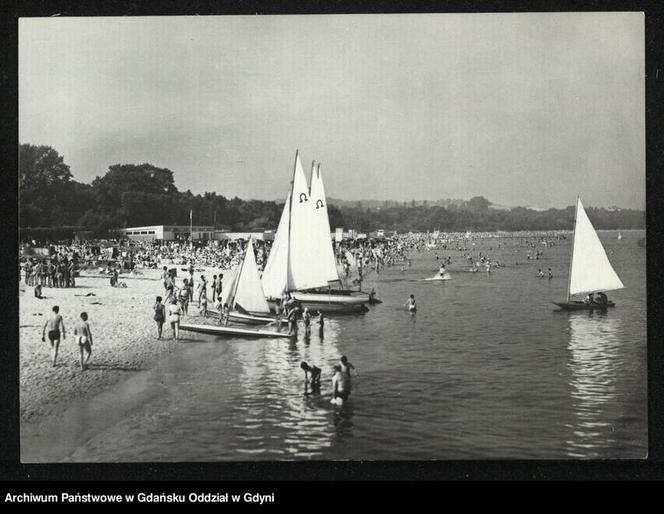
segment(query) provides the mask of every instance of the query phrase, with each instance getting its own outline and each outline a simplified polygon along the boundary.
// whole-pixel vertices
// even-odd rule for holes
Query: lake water
[[[377,460],[547,458],[643,458],[647,455],[646,304],[646,249],[637,243],[646,234],[642,231],[624,231],[622,241],[611,231],[598,233],[626,289],[608,294],[618,305],[604,313],[556,311],[551,301],[565,298],[571,239],[545,249],[543,259],[528,261],[520,239],[508,239],[477,241],[469,250],[486,252],[507,265],[491,272],[468,273],[461,252],[441,250],[412,254],[412,265],[402,272],[399,266],[386,269],[372,283],[383,302],[366,314],[328,319],[323,336],[315,330],[308,339],[301,330],[296,343],[285,340],[232,340],[187,333],[179,351],[163,358],[155,368],[125,381],[93,401],[73,407],[69,417],[81,433],[70,436],[79,443],[63,460],[118,462],[148,461],[291,460]],[[346,354],[357,370],[349,403],[340,408],[329,403],[331,366]],[[323,369],[321,394],[311,394],[305,387],[300,361],[304,360]],[[451,281],[429,282],[418,280],[435,275],[438,268],[434,255],[452,255]],[[402,307],[409,294],[416,295],[418,312],[413,317]],[[555,272],[552,280],[537,278],[539,267]]]

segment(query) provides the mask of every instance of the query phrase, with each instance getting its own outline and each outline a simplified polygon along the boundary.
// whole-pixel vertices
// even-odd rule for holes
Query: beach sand
[[[156,324],[153,320],[153,306],[157,295],[164,296],[160,270],[140,270],[140,275],[121,274],[119,280],[126,283],[128,287],[111,287],[109,277],[101,278],[98,271],[85,272],[76,280],[76,288],[43,288],[44,299],[34,298],[33,288],[21,283],[19,289],[19,314],[20,418],[22,424],[37,422],[44,416],[56,415],[68,406],[68,401],[95,395],[117,382],[153,365],[161,353],[175,351],[179,344],[173,340],[170,325],[165,322],[162,341],[157,339]],[[61,341],[56,367],[52,367],[49,341],[42,342],[42,328],[51,314],[53,305],[59,305],[66,329],[66,338]],[[74,337],[73,329],[82,311],[87,312],[94,343],[92,356],[85,371],[81,371],[79,349]],[[195,281],[204,273],[210,284],[213,276],[220,270],[207,270],[195,273]],[[179,271],[176,282],[179,287],[187,275]],[[189,315],[186,320],[200,322],[203,318]],[[198,309],[194,304],[190,309],[190,314],[198,314]]]

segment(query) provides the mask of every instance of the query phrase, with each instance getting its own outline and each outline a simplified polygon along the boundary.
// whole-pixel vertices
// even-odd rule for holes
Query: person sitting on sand
[[[173,298],[167,308],[168,317],[168,321],[170,322],[173,334],[173,337],[176,341],[179,337],[179,327],[180,317],[182,313],[181,309],[174,298]]]
[[[34,296],[39,299],[42,299],[42,287],[40,284],[36,284],[34,287]]]
[[[86,312],[82,312],[80,315],[81,321],[75,326],[74,331],[75,339],[78,344],[80,352],[80,363],[82,372],[85,368],[90,358],[92,352],[91,348],[93,341],[88,321],[88,316]],[[88,354],[84,360],[84,352]]]
[[[59,313],[59,306],[55,305],[52,310],[54,314],[52,316],[45,324],[43,328],[42,341],[45,341],[45,334],[47,326],[48,328],[48,336],[51,347],[52,361],[52,366],[55,367],[59,348],[61,333],[62,335],[62,339],[66,339],[65,329],[62,316]],[[62,332],[60,332],[60,327],[62,327]]]
[[[163,325],[165,321],[165,315],[166,309],[165,305],[161,303],[162,301],[162,297],[157,295],[155,305],[153,306],[154,314],[154,320],[157,324],[158,335],[158,339],[162,339],[162,333]]]

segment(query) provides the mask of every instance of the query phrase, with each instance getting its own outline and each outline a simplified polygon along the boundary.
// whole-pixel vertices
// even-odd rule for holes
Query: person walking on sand
[[[48,336],[51,347],[52,365],[54,368],[56,365],[57,358],[61,336],[62,334],[62,339],[66,338],[65,328],[62,317],[59,313],[59,306],[55,305],[52,310],[54,314],[52,316],[45,324],[43,328],[42,341],[45,341],[45,333],[48,326]],[[60,332],[60,327],[62,328],[62,332]]]
[[[162,301],[162,297],[157,295],[155,305],[153,306],[154,314],[153,318],[157,325],[158,335],[158,339],[162,339],[162,334],[163,326],[165,319],[166,308]]]
[[[173,334],[173,339],[176,340],[179,338],[179,329],[180,317],[182,314],[181,308],[177,303],[175,299],[173,299],[167,308],[168,320],[170,323]]]
[[[183,288],[179,292],[179,298],[182,310],[184,315],[188,315],[188,309],[190,293],[188,283],[188,279],[183,279]]]
[[[89,360],[92,352],[91,348],[93,341],[91,332],[88,321],[88,316],[86,312],[82,312],[80,315],[81,321],[75,326],[74,331],[75,339],[78,344],[80,352],[80,360],[81,370],[84,371]],[[88,354],[84,359],[84,352]]]

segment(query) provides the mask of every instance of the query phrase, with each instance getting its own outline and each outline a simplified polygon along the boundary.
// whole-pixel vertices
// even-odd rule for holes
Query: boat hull
[[[615,302],[610,301],[605,305],[597,304],[595,303],[587,304],[581,301],[574,301],[570,302],[552,302],[563,310],[573,311],[582,310],[605,310],[609,308],[615,307]]]
[[[240,323],[252,325],[264,325],[270,323],[275,323],[277,321],[274,316],[266,315],[245,314],[237,312],[232,312],[229,316],[229,321],[237,323]],[[207,310],[208,314],[212,314],[215,318],[219,316],[219,312],[215,310]],[[285,318],[280,318],[279,322],[282,325],[287,325],[289,321]]]
[[[267,338],[287,338],[291,336],[286,332],[279,332],[267,330],[253,329],[238,327],[204,325],[184,324],[180,324],[179,329],[186,331],[220,336],[233,337],[244,337]]]
[[[358,303],[350,303],[338,302],[334,300],[316,300],[302,297],[298,298],[294,295],[293,296],[301,306],[310,310],[326,313],[348,314],[363,313],[368,312],[368,307],[366,306],[366,302]],[[276,311],[277,302],[276,300],[268,300],[271,309]]]

